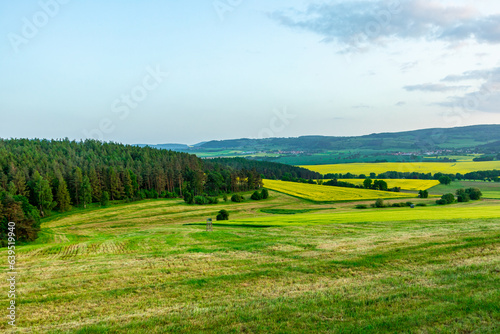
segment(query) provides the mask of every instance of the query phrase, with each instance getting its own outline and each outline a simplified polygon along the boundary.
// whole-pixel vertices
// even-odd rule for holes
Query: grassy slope
[[[18,249],[19,283],[19,330],[30,329],[36,332],[117,333],[195,333],[213,332],[318,333],[445,332],[497,332],[500,325],[500,218],[474,219],[462,215],[462,219],[435,217],[430,212],[438,213],[441,207],[427,207],[417,220],[405,221],[399,220],[411,209],[384,209],[352,212],[352,203],[337,204],[335,210],[328,204],[314,204],[271,191],[272,197],[269,201],[220,204],[216,206],[187,206],[176,200],[147,201],[76,214],[57,216],[44,222],[43,242]],[[185,225],[212,215],[222,207],[230,210],[233,224],[244,223],[243,218],[250,216],[281,223],[290,218],[296,219],[295,225],[261,228],[217,225],[213,233],[206,233],[203,226]],[[269,215],[259,210],[279,209],[318,210],[316,214],[296,215]],[[499,202],[485,202],[447,207],[470,212],[476,208],[488,210]],[[310,220],[336,215],[345,217],[334,224],[309,225]],[[355,215],[373,215],[369,223]],[[7,294],[1,294],[0,300],[5,306]],[[2,280],[0,290],[6,292],[7,285]],[[0,322],[0,330],[6,330],[6,322]]]

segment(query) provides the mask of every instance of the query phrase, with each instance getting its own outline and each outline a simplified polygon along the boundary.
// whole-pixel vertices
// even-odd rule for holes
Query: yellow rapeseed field
[[[330,186],[281,181],[271,180],[266,179],[264,182],[264,187],[294,196],[314,201],[344,201],[367,200],[382,198],[384,199],[393,198],[406,198],[417,197],[413,194],[380,191],[352,188],[347,188]]]
[[[404,190],[416,191],[421,190],[426,190],[431,188],[439,184],[439,181],[435,180],[430,180],[408,179],[386,179],[383,181],[387,182],[389,188],[399,187]],[[339,181],[347,182],[352,183],[358,185],[362,185],[364,180],[365,179],[340,179]]]
[[[374,173],[378,174],[390,171],[407,172],[430,173],[437,173],[439,172],[452,174],[473,172],[474,171],[500,169],[500,161],[475,162],[469,161],[462,162],[442,163],[426,162],[404,163],[358,163],[344,164],[322,165],[306,165],[301,167],[324,174],[331,173],[345,173],[349,172],[356,175]]]

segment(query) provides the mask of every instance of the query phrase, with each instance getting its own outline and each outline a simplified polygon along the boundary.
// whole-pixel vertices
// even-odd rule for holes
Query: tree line
[[[67,140],[14,139],[6,140],[0,139],[0,239],[5,240],[8,222],[12,221],[17,223],[18,240],[34,240],[40,227],[40,218],[46,217],[54,210],[61,212],[69,211],[74,207],[86,208],[90,203],[101,203],[105,205],[110,200],[138,200],[146,198],[166,198],[209,195],[214,196],[225,193],[254,190],[262,186],[262,175],[250,164],[246,164],[240,161],[236,164],[204,161],[191,154],[120,144],[111,142],[107,143],[91,140],[80,142]]]

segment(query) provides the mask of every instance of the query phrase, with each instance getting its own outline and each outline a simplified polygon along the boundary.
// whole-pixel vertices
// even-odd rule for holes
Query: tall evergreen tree
[[[81,196],[81,189],[83,180],[83,176],[82,171],[79,167],[76,167],[73,172],[72,178],[71,181],[72,191],[73,201],[77,206],[80,204]]]
[[[122,198],[123,191],[123,187],[121,183],[120,179],[118,175],[113,167],[110,167],[109,172],[110,194],[111,200],[117,200]]]
[[[45,179],[36,171],[34,175],[34,186],[33,190],[37,206],[38,206],[41,216],[44,217],[49,215],[51,210],[58,204],[53,201],[53,197],[52,190],[48,181]]]
[[[89,171],[89,178],[92,189],[92,202],[99,202],[101,197],[102,190],[102,186],[100,178],[96,171],[96,170],[93,166]]]
[[[18,170],[14,176],[14,177],[13,181],[16,187],[17,191],[17,195],[25,196],[27,195],[26,182],[26,178],[24,173],[22,170]]]
[[[58,179],[58,183],[56,195],[56,200],[58,204],[58,208],[60,212],[64,212],[72,210],[71,209],[71,200],[69,192],[67,188],[67,184],[63,178]]]
[[[130,175],[130,171],[126,170],[122,173],[122,179],[125,197],[128,198],[133,198],[134,194],[132,182]]]
[[[89,178],[87,176],[83,176],[80,194],[80,201],[82,204],[84,208],[86,208],[88,203],[89,205],[92,201],[92,189]]]

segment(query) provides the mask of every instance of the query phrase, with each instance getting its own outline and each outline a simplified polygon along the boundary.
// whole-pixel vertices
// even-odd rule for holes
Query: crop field
[[[314,203],[272,191],[269,200],[238,203],[222,203],[210,206],[189,206],[178,200],[151,200],[54,216],[43,221],[41,238],[33,244],[17,247],[18,276],[17,291],[18,321],[15,333],[285,333],[384,333],[409,332],[496,333],[500,325],[500,222],[499,201],[490,200],[442,207],[434,206],[411,208],[354,210],[353,203],[322,204]],[[202,222],[223,208],[230,212],[230,222],[214,222],[214,232],[206,232]],[[8,333],[6,321],[1,321],[0,332]],[[1,293],[0,302],[6,306],[7,294]],[[7,280],[1,280],[0,289],[6,292]],[[6,258],[6,250],[2,248],[0,256]],[[7,270],[3,262],[0,270]]]
[[[363,200],[368,200],[382,198],[415,198],[414,194],[378,191],[372,190],[352,188],[335,187],[331,186],[309,184],[271,180],[266,179],[264,182],[264,187],[273,190],[288,194],[297,197],[313,201],[320,202],[350,201]]]
[[[386,179],[383,181],[387,182],[389,188],[399,187],[404,190],[417,191],[422,190],[426,190],[440,184],[439,181],[435,180],[401,179]],[[364,179],[340,179],[339,181],[347,182],[358,185],[363,185]]]
[[[447,193],[455,193],[457,189],[470,188],[476,188],[480,189],[483,194],[483,198],[489,198],[496,199],[500,198],[500,183],[496,182],[472,181],[453,181],[448,185],[444,185],[440,184],[436,186],[429,190],[431,194],[437,195],[441,195]]]
[[[369,175],[371,172],[378,174],[389,171],[408,172],[431,173],[438,173],[438,172],[454,174],[458,173],[462,173],[462,174],[475,171],[500,169],[500,161],[476,162],[466,161],[462,162],[458,161],[453,163],[420,162],[412,163],[360,163],[344,164],[322,165],[312,165],[300,166],[322,174],[333,173],[347,173],[349,172],[356,175],[363,174]]]

